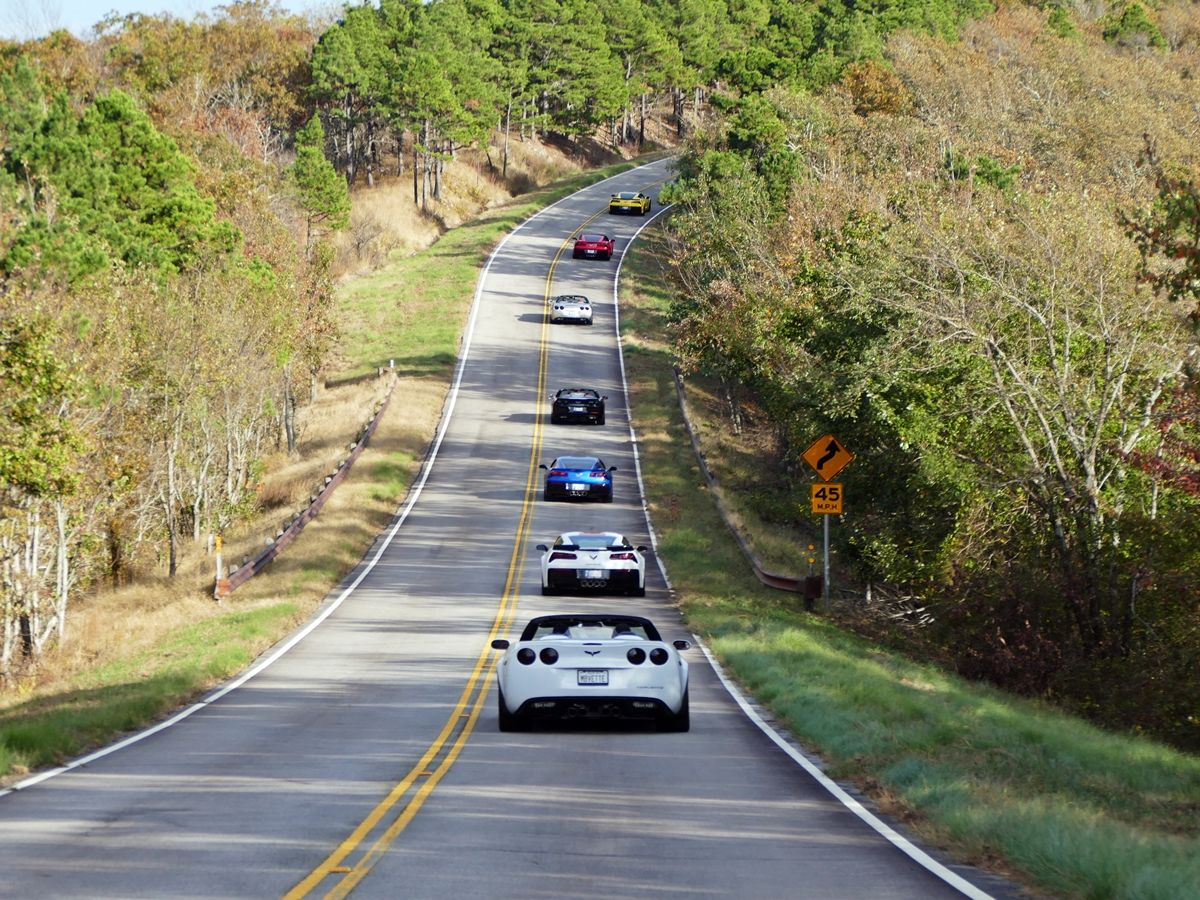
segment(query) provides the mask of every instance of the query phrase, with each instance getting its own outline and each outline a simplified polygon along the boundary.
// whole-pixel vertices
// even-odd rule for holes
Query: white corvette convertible
[[[688,640],[663,641],[654,625],[643,617],[621,614],[558,614],[536,617],[527,624],[518,641],[493,639],[492,648],[505,651],[497,666],[499,727],[501,731],[522,731],[540,719],[613,718],[653,720],[661,731],[689,731],[688,664],[680,653],[690,647]]]
[[[564,590],[590,590],[627,593],[634,596],[645,596],[645,546],[634,546],[621,534],[609,532],[569,532],[558,536],[552,546],[538,543],[537,548],[543,552],[541,563],[542,595],[552,595]]]

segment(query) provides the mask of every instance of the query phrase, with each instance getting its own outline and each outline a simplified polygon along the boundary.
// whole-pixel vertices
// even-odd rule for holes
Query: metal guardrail
[[[746,538],[733,523],[723,499],[722,493],[717,479],[708,468],[705,456],[687,410],[685,387],[678,368],[674,368],[673,373],[681,414],[690,439],[695,457],[709,487],[722,520],[737,542],[758,580],[767,587],[804,595],[807,603],[820,596],[820,576],[795,577],[774,572],[765,569]]]
[[[340,462],[330,475],[325,476],[324,483],[317,493],[311,495],[309,504],[284,528],[280,531],[265,549],[250,561],[230,571],[227,577],[217,578],[214,583],[213,596],[219,602],[263,569],[300,534],[309,521],[315,518],[325,503],[343,481],[369,441],[388,406],[397,382],[394,376],[381,404],[356,441],[350,444],[350,455]]]

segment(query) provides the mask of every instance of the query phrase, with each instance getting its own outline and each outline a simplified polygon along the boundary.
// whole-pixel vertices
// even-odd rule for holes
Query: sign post
[[[812,444],[802,455],[824,483],[812,483],[811,488],[811,511],[824,517],[823,529],[824,535],[822,594],[824,611],[828,614],[830,607],[830,515],[842,515],[844,493],[842,484],[829,482],[854,459],[854,455],[844,448],[833,434],[827,434]]]

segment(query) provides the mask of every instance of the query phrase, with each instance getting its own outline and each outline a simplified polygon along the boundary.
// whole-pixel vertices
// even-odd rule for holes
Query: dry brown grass
[[[65,645],[44,659],[35,676],[39,692],[49,692],[89,668],[150,649],[171,631],[236,608],[247,608],[284,599],[270,587],[270,571],[249,583],[220,606],[211,597],[216,562],[203,544],[186,543],[182,549],[177,577],[170,579],[163,573],[145,573],[134,583],[118,589],[101,589],[80,600],[73,609]],[[348,456],[348,446],[366,422],[382,392],[382,384],[376,381],[321,391],[316,402],[299,410],[300,440],[295,458],[278,451],[265,460],[268,471],[260,497],[261,512],[225,535],[225,561],[237,563],[258,553],[284,520],[299,510],[339,460]],[[428,388],[403,387],[408,393],[402,412],[390,408],[357,465],[369,466],[389,434],[399,429],[411,430],[428,426],[429,413],[408,402],[408,396],[419,397],[436,411],[441,403]],[[334,516],[330,513],[356,492],[349,480],[289,551],[303,555],[302,540],[311,541]],[[288,597],[299,605],[298,619],[308,614],[324,592],[323,586],[309,597]],[[28,693],[28,679],[24,690],[0,696],[0,708]],[[396,421],[410,416],[418,420],[414,426]],[[371,521],[387,520],[382,511]],[[383,504],[389,511],[395,504]]]
[[[587,160],[572,159],[559,150],[536,141],[511,140],[507,183],[500,175],[501,153],[497,147],[461,150],[444,168],[442,199],[427,198],[424,206],[414,202],[411,169],[402,175],[377,178],[374,187],[356,186],[352,193],[352,210],[349,228],[333,237],[337,253],[336,271],[343,277],[375,270],[393,256],[409,256],[432,245],[442,233],[478,216],[483,211],[524,193],[580,171]]]

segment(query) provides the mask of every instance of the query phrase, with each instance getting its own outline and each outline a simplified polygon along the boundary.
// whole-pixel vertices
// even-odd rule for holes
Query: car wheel
[[[607,503],[613,503],[613,492],[611,488],[607,493],[602,496],[602,502]]]
[[[551,501],[552,499],[548,491],[543,489],[542,497],[543,501]]]
[[[611,260],[612,256],[612,252],[611,251],[605,255],[604,259],[607,260]]]
[[[637,597],[645,597],[646,593],[646,590],[644,586],[637,586],[639,587],[632,588],[629,592],[630,596]]]
[[[552,412],[550,419],[551,424],[560,424],[562,420]]]
[[[581,258],[581,254],[577,251],[573,251],[573,258],[577,259]]]
[[[605,424],[605,416],[603,413],[596,419],[596,424],[601,426]]]
[[[659,720],[658,725],[658,730],[664,732],[688,732],[690,728],[690,720],[688,690],[685,688],[679,712],[674,714],[670,714]]]
[[[584,320],[584,324],[590,326],[593,324],[593,320],[590,318],[586,320]]]
[[[557,595],[558,591],[557,589],[547,585],[543,585],[541,588],[541,592],[542,596],[552,596]]]
[[[499,728],[500,732],[513,732],[528,731],[529,723],[522,717],[508,711],[502,690],[498,689],[498,708]]]

